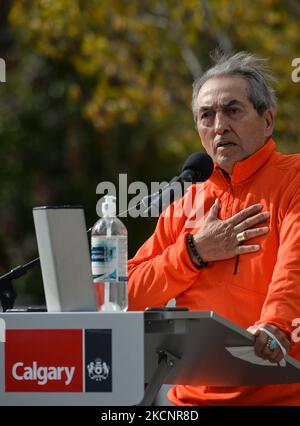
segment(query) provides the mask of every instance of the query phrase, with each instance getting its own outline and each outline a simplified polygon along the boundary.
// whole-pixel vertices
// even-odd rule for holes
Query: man
[[[195,211],[177,218],[174,213],[181,200],[172,204],[165,215],[161,215],[154,234],[141,248],[129,263],[129,309],[142,310],[148,306],[162,306],[174,297],[178,306],[185,306],[193,310],[211,310],[256,334],[255,351],[257,355],[272,362],[280,362],[286,351],[300,361],[300,346],[291,341],[292,321],[300,315],[300,155],[284,155],[276,151],[272,137],[276,99],[263,61],[242,51],[230,57],[221,57],[216,64],[193,84],[193,112],[196,125],[203,146],[214,162],[214,172],[208,181],[198,187],[194,199],[203,199],[204,216],[192,230],[187,226]],[[300,384],[251,387],[176,386],[169,391],[168,396],[175,405],[300,405]],[[191,189],[184,198],[193,196]]]

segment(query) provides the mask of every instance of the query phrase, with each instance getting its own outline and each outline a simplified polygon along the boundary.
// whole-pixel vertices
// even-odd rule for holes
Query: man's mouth
[[[217,143],[217,148],[228,148],[236,145],[236,144],[230,141],[221,141]]]

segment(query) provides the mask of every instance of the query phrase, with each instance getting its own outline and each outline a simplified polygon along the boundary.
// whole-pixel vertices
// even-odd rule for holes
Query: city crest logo
[[[84,361],[85,359],[85,392],[112,392],[113,365],[112,362],[112,329],[86,329],[84,338],[85,346]]]
[[[108,376],[109,376],[110,366],[108,366],[106,362],[102,361],[100,358],[96,358],[95,361],[90,362],[87,366],[88,373],[91,380],[100,381],[100,382],[106,380],[107,380]]]

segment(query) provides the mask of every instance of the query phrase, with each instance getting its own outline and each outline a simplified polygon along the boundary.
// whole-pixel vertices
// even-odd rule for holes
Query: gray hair
[[[249,100],[253,105],[258,114],[262,115],[265,110],[271,108],[274,112],[276,108],[276,95],[275,90],[272,86],[276,80],[271,74],[267,65],[267,59],[263,59],[247,52],[241,51],[230,56],[217,52],[215,53],[213,58],[215,62],[215,65],[207,70],[202,76],[195,80],[193,86],[192,109],[195,123],[197,124],[198,109],[197,100],[199,92],[204,83],[210,79],[215,77],[230,76],[240,76],[249,82]]]

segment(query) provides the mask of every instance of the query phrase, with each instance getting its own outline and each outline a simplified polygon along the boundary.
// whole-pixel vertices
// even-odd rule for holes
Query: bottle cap
[[[116,197],[111,195],[108,195],[104,196],[104,201],[102,205],[102,211],[103,217],[115,217],[116,215]]]

